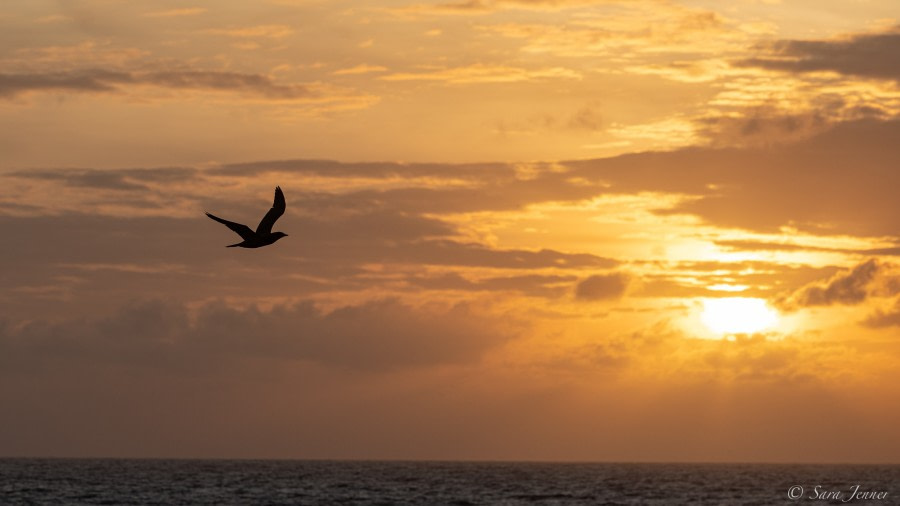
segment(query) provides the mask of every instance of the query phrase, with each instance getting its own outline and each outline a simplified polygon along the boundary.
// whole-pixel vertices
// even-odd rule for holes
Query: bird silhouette
[[[275,189],[274,203],[272,207],[261,220],[255,232],[246,225],[222,219],[207,212],[206,215],[210,218],[225,225],[240,236],[244,241],[226,247],[258,248],[272,244],[281,238],[288,235],[282,232],[272,232],[272,228],[277,219],[285,212],[286,207],[285,198],[279,185]]]

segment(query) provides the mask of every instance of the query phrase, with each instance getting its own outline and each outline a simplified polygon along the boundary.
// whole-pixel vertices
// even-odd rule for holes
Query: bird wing
[[[281,215],[285,212],[286,204],[284,196],[280,186],[277,186],[275,190],[274,202],[272,207],[261,220],[257,228],[256,233],[261,235],[270,234],[274,224]]]
[[[256,235],[248,226],[241,224],[222,219],[207,212],[206,215],[210,218],[225,225],[230,229],[238,234],[242,239],[247,240],[253,239]]]

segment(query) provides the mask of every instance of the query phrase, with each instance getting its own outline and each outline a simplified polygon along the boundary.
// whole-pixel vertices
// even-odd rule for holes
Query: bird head
[[[274,236],[274,240],[276,241],[283,237],[286,237],[287,235],[286,233],[280,232],[274,232],[272,235]]]

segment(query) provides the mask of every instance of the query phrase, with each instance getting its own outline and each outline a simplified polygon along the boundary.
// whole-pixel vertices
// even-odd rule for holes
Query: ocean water
[[[597,505],[653,505],[900,504],[900,466],[733,464],[491,463],[460,462],[172,460],[73,459],[0,459],[0,505],[104,505],[127,504],[177,505]],[[860,498],[855,490],[883,494],[881,498]]]

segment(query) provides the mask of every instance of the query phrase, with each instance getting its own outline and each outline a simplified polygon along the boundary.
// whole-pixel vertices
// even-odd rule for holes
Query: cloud
[[[279,39],[291,35],[294,31],[290,26],[280,25],[260,25],[247,27],[243,27],[220,29],[208,29],[205,33],[228,36],[234,38],[266,38]]]
[[[455,272],[451,272],[435,276],[411,276],[406,281],[414,286],[418,286],[431,290],[445,290],[478,292],[483,291],[517,292],[530,296],[553,298],[561,296],[568,288],[572,281],[578,279],[572,275],[544,275],[536,274],[512,276],[499,276],[473,280]]]
[[[285,99],[308,98],[313,94],[307,86],[293,84],[277,84],[267,75],[212,71],[171,71],[167,72],[155,72],[137,76],[140,81],[165,87],[180,89],[204,89],[246,92],[270,98]]]
[[[845,233],[851,235],[897,237],[900,233],[894,216],[900,215],[900,200],[894,198],[892,188],[900,182],[900,175],[895,168],[900,161],[900,155],[891,140],[900,134],[900,121],[859,120],[839,124],[818,135],[790,144],[770,146],[753,146],[742,149],[694,147],[667,152],[630,154],[606,159],[564,162],[567,177],[579,177],[589,181],[605,181],[605,193],[629,193],[645,191],[690,195],[672,207],[658,210],[661,215],[683,214],[694,215],[713,225],[771,233],[790,227],[817,234]]]
[[[700,118],[696,121],[700,126],[700,133],[707,138],[712,146],[748,147],[759,146],[769,146],[775,144],[796,142],[824,132],[834,125],[845,112],[839,106],[824,108],[812,112],[794,113],[779,111],[769,107],[759,107],[731,116],[716,116]]]
[[[455,84],[490,83],[507,83],[551,79],[581,79],[581,74],[573,70],[561,67],[530,69],[500,65],[474,64],[468,66],[430,70],[419,72],[393,73],[381,77],[380,79],[388,81],[440,81]]]
[[[635,65],[625,69],[630,73],[642,75],[657,75],[675,81],[691,83],[700,83],[713,81],[734,72],[725,60],[711,59],[674,61],[663,64],[655,64]]]
[[[267,179],[300,189],[292,195],[292,209],[303,214],[310,230],[328,229],[313,221],[330,214],[325,221],[382,212],[413,216],[520,210],[534,204],[588,200],[603,195],[638,194],[644,192],[677,195],[677,199],[662,201],[653,212],[661,216],[692,215],[710,225],[779,234],[786,227],[817,235],[828,234],[889,238],[900,236],[894,216],[900,215],[900,203],[892,193],[900,182],[896,167],[900,160],[892,141],[900,132],[900,121],[863,120],[844,123],[793,143],[732,148],[695,147],[666,152],[647,152],[600,159],[530,164],[527,178],[516,164],[345,163],[311,160],[266,161],[213,167],[193,176],[173,174],[169,177],[193,177],[233,189],[249,180]],[[109,170],[104,174],[93,170],[61,171],[42,169],[32,177],[71,185],[114,186],[151,184],[138,178],[140,173]],[[71,193],[65,200],[52,199],[47,192],[36,192],[28,197],[18,191],[3,198],[9,204],[41,205],[50,210],[99,209],[88,194]],[[133,194],[131,201],[172,204],[172,195],[154,192]],[[871,255],[892,254],[893,248],[873,249]],[[180,215],[186,205],[170,207]],[[28,179],[27,171],[20,171],[15,177]],[[421,251],[422,244],[413,246],[410,251]]]
[[[62,206],[74,195],[86,194],[91,206],[76,205],[78,213],[63,209],[19,210],[17,215],[0,215],[0,235],[30,238],[26,241],[9,242],[0,251],[0,264],[17,266],[4,274],[0,304],[11,314],[34,318],[49,310],[55,314],[94,314],[106,306],[134,296],[136,288],[143,297],[158,297],[186,303],[215,296],[232,300],[285,300],[360,297],[409,292],[409,286],[428,287],[436,281],[415,279],[425,272],[459,271],[472,280],[472,285],[458,288],[469,291],[517,291],[543,297],[558,296],[563,279],[534,277],[543,269],[563,271],[585,269],[607,269],[618,265],[618,261],[586,253],[571,253],[548,249],[503,248],[459,239],[456,226],[439,219],[385,209],[349,212],[327,204],[310,215],[290,203],[286,215],[279,220],[279,228],[297,239],[281,247],[255,251],[256,262],[246,263],[223,246],[232,243],[233,232],[203,217],[203,209],[218,211],[224,217],[253,225],[261,218],[260,201],[250,199],[236,203],[172,191],[170,186],[129,179],[102,179],[76,180],[75,191],[49,191]]]
[[[161,18],[166,18],[188,16],[201,14],[207,12],[207,8],[198,8],[184,8],[156,11],[147,12],[143,14],[144,17]]]
[[[593,301],[618,298],[624,295],[630,283],[630,276],[624,273],[616,272],[616,273],[593,275],[579,282],[576,286],[575,291],[575,295],[577,299]]]
[[[377,371],[477,361],[484,352],[513,338],[512,330],[462,304],[447,308],[416,308],[389,298],[340,307],[327,312],[319,310],[309,301],[287,306],[277,306],[267,312],[253,305],[244,309],[231,307],[221,302],[211,302],[192,310],[180,305],[153,300],[136,301],[120,307],[110,314],[90,319],[80,318],[58,321],[47,319],[0,326],[0,349],[5,370],[40,370],[45,362],[63,360],[87,365],[104,363],[188,372],[194,368],[201,370],[212,362],[231,363],[263,359],[275,362],[312,362],[327,366],[367,371]]]
[[[870,327],[875,328],[900,327],[900,299],[897,299],[894,305],[891,309],[885,311],[881,310],[876,311],[864,320],[863,324]]]
[[[93,71],[28,74],[0,74],[0,97],[11,97],[27,91],[43,91],[47,90],[62,91],[97,92],[110,91],[115,90],[117,85],[133,81],[131,75],[123,72],[103,71]]]
[[[112,92],[122,91],[126,87],[148,85],[171,89],[183,89],[225,91],[235,92],[267,98],[284,100],[313,98],[317,95],[306,86],[297,84],[280,84],[265,75],[217,71],[189,71],[183,70],[151,72],[132,72],[93,69],[67,72],[22,74],[0,74],[0,97],[12,97],[23,93],[37,91]]]
[[[617,265],[619,261],[585,253],[565,253],[549,249],[543,249],[535,251],[520,249],[494,249],[478,243],[472,243],[438,239],[418,241],[382,247],[370,252],[376,259],[428,265],[449,265],[511,269],[566,268],[607,268]]]
[[[148,183],[177,183],[194,181],[198,179],[199,172],[194,168],[174,167],[172,168],[108,170],[90,169],[64,169],[60,170],[44,169],[33,169],[25,171],[15,171],[8,174],[13,177],[22,179],[44,181],[58,181],[69,187],[78,188],[88,188],[108,190],[148,190]]]
[[[892,193],[900,182],[897,166],[900,157],[892,141],[900,134],[900,121],[859,120],[836,125],[823,132],[792,143],[771,145],[755,144],[741,148],[695,147],[666,152],[645,152],[600,159],[529,164],[527,173],[511,163],[461,164],[383,163],[345,163],[315,160],[266,161],[218,166],[203,170],[201,175],[169,175],[224,185],[228,192],[249,180],[269,179],[298,189],[292,196],[292,209],[304,215],[311,230],[322,228],[315,220],[330,214],[328,220],[384,212],[411,217],[526,209],[530,205],[554,202],[576,202],[601,196],[652,193],[674,195],[679,198],[663,201],[652,212],[661,216],[686,215],[698,217],[709,225],[768,233],[781,233],[786,227],[817,235],[828,234],[889,238],[900,236],[894,216],[900,215],[900,203]],[[139,179],[139,172],[41,169],[32,178],[74,187],[88,185],[94,187],[151,184]],[[92,212],[98,206],[87,194],[71,193],[66,200],[52,199],[49,193],[39,191],[28,197],[18,191],[5,196],[4,202],[38,205],[57,211],[64,209]],[[172,203],[172,195],[161,193],[135,193],[132,202]],[[891,255],[895,248],[872,248],[872,255]],[[19,171],[14,177],[28,179],[27,171]],[[178,215],[188,207],[177,206]],[[409,251],[421,251],[418,243]]]
[[[63,75],[78,72],[87,72],[106,69],[110,71],[120,71],[125,68],[132,68],[148,61],[151,53],[147,50],[131,47],[118,47],[106,40],[86,40],[77,44],[65,46],[26,47],[13,51],[8,57],[1,59],[5,74],[58,74]]]
[[[280,175],[301,174],[305,176],[328,176],[342,179],[363,178],[373,178],[415,180],[419,178],[426,178],[431,181],[447,181],[462,180],[475,183],[486,182],[509,181],[515,179],[515,165],[507,163],[482,163],[460,164],[380,162],[360,162],[350,163],[331,160],[274,160],[227,164],[211,168],[210,173],[235,177],[256,177],[262,175]]]
[[[792,243],[758,241],[750,240],[723,240],[721,241],[713,241],[716,245],[730,250],[741,251],[769,251],[792,252],[808,251],[842,253],[855,254],[870,256],[900,256],[900,247],[889,247],[864,249],[834,248]]]
[[[334,75],[354,75],[374,73],[384,72],[388,70],[386,67],[374,65],[362,64],[352,67],[340,69],[333,72]]]
[[[641,63],[626,65],[630,69],[643,69],[642,73],[659,73],[660,67],[647,64],[647,56],[662,53],[677,53],[682,59],[687,55],[704,54],[714,56],[746,44],[748,35],[734,28],[727,20],[713,11],[687,8],[670,2],[623,2],[613,13],[592,13],[572,18],[568,23],[516,22],[497,23],[478,27],[482,32],[521,41],[521,52],[572,58],[596,57],[600,55],[608,57],[609,70],[621,74],[623,62],[637,61]]]
[[[870,287],[875,279],[884,269],[884,265],[874,258],[858,265],[851,270],[839,273],[824,282],[817,282],[801,288],[779,303],[783,308],[790,309],[818,306],[828,306],[836,304],[844,304],[849,305],[858,304],[866,300],[870,294]]]
[[[562,131],[587,132],[597,132],[603,130],[604,124],[602,115],[598,110],[597,104],[588,103],[570,113],[558,111],[535,114],[519,120],[501,120],[496,123],[495,132],[502,137],[506,137],[512,133],[529,135],[536,134],[543,135],[547,133],[558,133]]]
[[[108,93],[139,97],[142,101],[151,98],[168,98],[170,94],[152,95],[151,90],[186,92],[203,91],[235,94],[246,99],[290,106],[289,112],[293,117],[300,114],[317,115],[340,111],[364,109],[379,101],[378,97],[320,82],[308,84],[278,82],[268,75],[221,71],[196,70],[132,71],[116,71],[96,69],[56,72],[0,74],[0,99],[10,99],[30,93],[49,92]]]
[[[900,25],[883,32],[855,34],[831,40],[782,40],[772,43],[764,48],[768,54],[761,57],[742,60],[738,65],[749,66],[799,73],[825,71],[830,71],[845,75],[900,81]]]
[[[542,10],[549,9],[553,10],[592,5],[615,4],[619,4],[624,3],[623,0],[463,0],[465,1],[443,3],[435,5],[435,9],[441,9],[449,11],[470,12],[486,12],[509,8],[534,9]]]
[[[488,14],[503,10],[517,9],[538,10],[557,10],[597,5],[622,4],[629,3],[625,0],[461,0],[430,4],[417,4],[388,10],[398,15],[414,15],[418,14],[435,15],[479,15]]]
[[[775,262],[755,261],[723,262],[715,261],[689,261],[665,263],[655,266],[654,272],[646,273],[641,276],[640,285],[630,294],[634,297],[691,298],[700,297],[733,296],[734,292],[711,289],[717,285],[746,288],[740,291],[741,296],[750,297],[773,298],[780,296],[786,291],[794,291],[799,287],[818,282],[835,274],[839,269],[835,267],[815,267],[804,265],[787,265]]]

